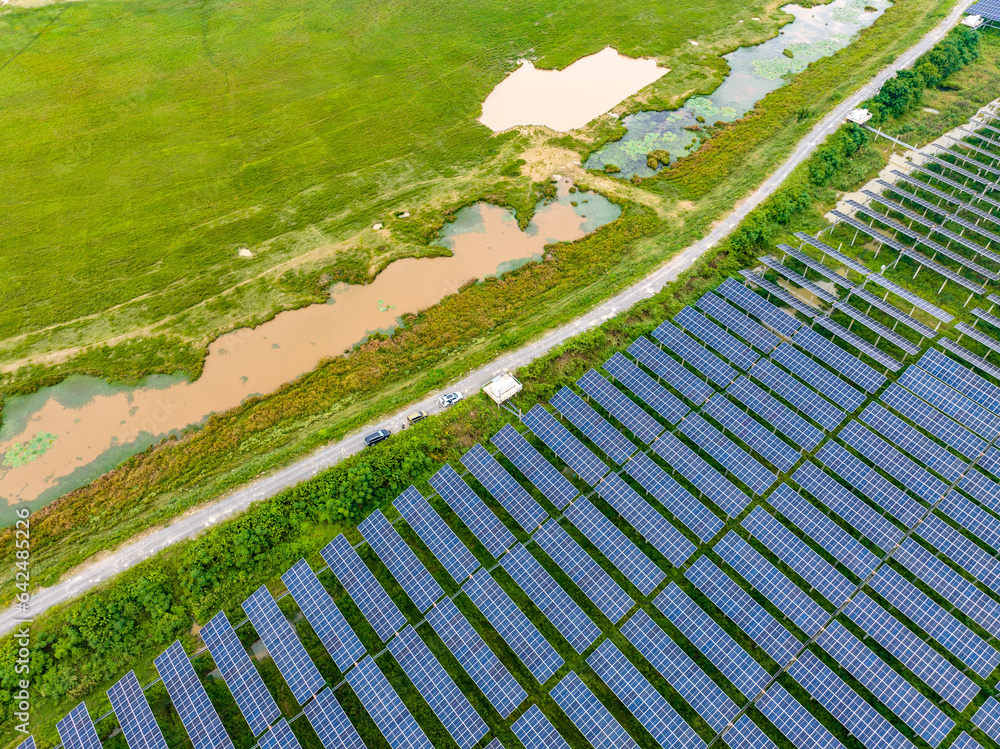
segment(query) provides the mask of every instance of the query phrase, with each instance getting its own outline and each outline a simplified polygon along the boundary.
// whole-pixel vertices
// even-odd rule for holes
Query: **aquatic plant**
[[[22,443],[14,443],[7,451],[1,464],[13,469],[27,464],[39,458],[49,450],[58,436],[47,432],[38,432],[29,441]]]

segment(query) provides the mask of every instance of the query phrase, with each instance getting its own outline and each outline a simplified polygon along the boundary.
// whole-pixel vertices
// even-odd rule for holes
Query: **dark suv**
[[[365,436],[364,440],[367,446],[371,446],[388,438],[391,434],[389,430],[385,429],[381,429],[369,435]]]

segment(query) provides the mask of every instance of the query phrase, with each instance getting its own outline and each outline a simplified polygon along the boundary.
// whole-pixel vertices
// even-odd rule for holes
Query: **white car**
[[[463,399],[462,393],[458,392],[454,392],[443,395],[439,400],[440,406],[447,407],[453,405]]]

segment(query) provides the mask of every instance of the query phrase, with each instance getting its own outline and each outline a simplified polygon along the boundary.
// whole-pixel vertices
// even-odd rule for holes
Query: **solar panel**
[[[578,653],[583,653],[601,634],[601,630],[559,585],[523,545],[514,547],[501,561],[501,565],[527,595]]]
[[[569,749],[569,746],[544,715],[537,705],[532,705],[512,726],[512,730],[515,735],[527,749]]]
[[[829,292],[810,281],[803,276],[786,267],[775,259],[769,256],[763,256],[758,258],[759,262],[797,286],[814,295],[818,299],[829,303],[833,303],[837,301],[837,296]],[[780,249],[788,245],[778,245]]]
[[[995,224],[995,220],[989,212],[981,210],[970,202],[950,193],[938,189],[923,181],[894,170],[889,173],[897,180],[891,187],[900,195],[905,194],[898,188],[902,182],[907,188],[906,198],[915,202],[919,200],[910,194],[920,190],[959,207],[959,210],[967,211],[981,219],[987,219]],[[957,214],[949,214],[956,223],[961,223],[960,218]],[[979,195],[969,189],[968,193],[972,195]],[[939,207],[934,208],[939,213],[943,210]],[[989,204],[993,202],[987,199],[983,199]],[[927,201],[919,201],[922,206]]]
[[[912,305],[911,313],[916,309],[920,309],[940,321],[947,323],[954,319],[952,315],[937,307],[916,294],[890,281],[881,275],[872,273],[867,280],[875,283]]]
[[[302,708],[309,723],[315,731],[325,749],[364,749],[365,745],[331,690],[324,689]]]
[[[820,627],[824,626],[829,617],[825,610],[794,583],[731,530],[715,547],[716,553],[808,635],[814,634]]]
[[[721,627],[673,582],[653,601],[657,607],[745,696],[754,697],[770,679],[770,675]]]
[[[57,723],[57,729],[64,749],[101,749],[101,743],[86,707],[85,703],[81,703]]]
[[[918,367],[914,366],[907,369],[899,380],[899,384],[958,421],[987,440],[992,440],[1000,431],[1000,418]]]
[[[615,624],[634,606],[634,601],[600,566],[557,522],[553,521],[546,524],[534,534],[533,539],[556,563],[597,607]]]
[[[668,702],[625,657],[611,640],[605,640],[599,648],[587,658],[587,663],[609,687],[635,717],[663,747],[682,747],[692,749],[699,749],[706,744]]]
[[[954,329],[960,333],[959,343],[961,343],[962,336],[967,336],[982,345],[996,353],[1000,353],[1000,342],[979,330],[961,322],[956,324]]]
[[[380,510],[376,509],[357,527],[393,576],[420,611],[425,611],[439,598],[443,595],[443,590],[423,564],[385,517]]]
[[[848,301],[841,301],[834,306],[836,310],[850,317],[852,321],[860,324],[876,334],[880,339],[884,339],[906,352],[910,354],[916,354],[920,352],[920,347],[882,323],[874,320],[855,308]]]
[[[918,173],[937,181],[963,194],[972,196],[972,201],[985,203],[996,207],[1000,207],[983,193],[978,192],[964,184],[955,181],[929,169],[911,163],[909,167],[914,173]],[[922,186],[928,184],[923,181],[918,181]],[[929,187],[925,187],[922,189],[929,189]]]
[[[962,732],[959,736],[952,744],[952,749],[981,749],[981,745],[973,739],[966,733]]]
[[[789,344],[784,343],[771,354],[772,360],[780,364],[821,394],[825,396],[848,412],[852,412],[863,403],[866,395]]]
[[[415,749],[420,748],[432,749],[431,743],[383,674],[372,658],[366,658],[348,672],[346,677],[350,685],[392,749],[409,748]]]
[[[647,502],[618,475],[612,473],[596,487],[597,494],[606,502],[650,544],[660,552],[673,566],[679,566],[696,551],[696,547],[662,515]]]
[[[166,741],[155,719],[134,671],[130,671],[107,691],[110,702],[127,743],[130,749],[167,749]],[[17,749],[34,749],[33,740],[31,746],[22,745]]]
[[[462,544],[458,537],[416,489],[411,486],[394,501],[394,506],[456,582],[460,582],[469,576],[478,568],[479,564],[472,552]]]
[[[868,460],[901,483],[914,494],[931,504],[941,497],[948,488],[945,483],[931,474],[918,464],[903,454],[890,444],[857,421],[852,421],[840,432],[840,438]]]
[[[966,463],[956,457],[936,441],[929,438],[877,403],[871,403],[860,415],[861,420],[906,452],[950,481],[957,479],[967,467]]]
[[[713,394],[714,390],[711,385],[698,377],[647,338],[639,337],[628,347],[627,352],[694,404],[697,405]],[[608,365],[614,362],[621,369],[628,360],[616,354],[603,365],[608,372],[632,389],[631,385]],[[645,400],[642,394],[633,390],[638,395]]]
[[[877,391],[885,381],[885,377],[862,361],[834,343],[808,328],[802,328],[793,338],[794,343],[805,351],[817,358],[858,385],[869,393]]]
[[[567,387],[563,387],[548,401],[562,416],[576,427],[614,462],[621,465],[638,449],[633,443],[589,406],[581,397]]]
[[[751,376],[760,382],[772,392],[793,405],[798,411],[819,424],[828,431],[835,429],[846,417],[844,411],[812,390],[802,385],[799,381],[768,359],[761,359],[750,372]]]
[[[865,646],[838,622],[834,621],[817,641],[826,651],[877,698],[898,716],[916,733],[933,746],[938,746],[955,724],[929,700]]]
[[[18,745],[17,749],[36,749],[36,745],[33,736],[29,736]]]
[[[842,265],[858,273],[866,278],[872,271],[864,265],[855,259],[829,246],[815,238],[803,232],[797,232],[794,236],[804,243],[808,244],[822,253],[824,257],[828,255],[836,260]]]
[[[781,339],[763,326],[754,321],[720,297],[710,292],[703,295],[697,302],[697,306],[724,326],[726,330],[739,336],[760,351],[769,352],[781,343]]]
[[[943,155],[947,155],[956,158],[968,167],[980,170],[982,170],[976,173],[982,175],[984,171],[988,175],[995,175],[991,178],[995,181],[1000,172],[991,165],[985,163],[981,160],[969,155],[968,153],[956,150],[956,146],[962,146],[974,153],[984,154],[990,157],[991,162],[995,163],[996,159],[995,155],[988,151],[957,140],[954,144],[948,146],[935,142],[928,144],[928,146],[933,147],[940,151]]]
[[[973,722],[985,733],[995,741],[1000,742],[1000,703],[994,697],[990,697],[986,701],[979,709],[973,717]]]
[[[941,347],[958,356],[971,365],[995,378],[1000,378],[1000,368],[988,361],[984,358],[974,354],[964,347],[956,344],[949,339],[942,337],[937,342]]]
[[[528,492],[494,459],[482,445],[478,443],[461,457],[461,462],[490,493],[511,515],[524,529],[532,530],[538,527],[547,518],[547,514]]]
[[[469,749],[488,733],[489,728],[473,708],[464,694],[441,665],[414,629],[407,627],[388,643],[388,648],[407,676],[461,749]]]
[[[154,663],[170,698],[195,749],[233,749],[233,745],[179,641],[175,641],[170,647],[154,659]]]
[[[897,384],[893,382],[882,394],[881,398],[883,402],[923,429],[967,458],[972,459],[979,455],[987,445],[985,441],[971,431],[951,419]]]
[[[450,599],[446,597],[427,613],[427,620],[450,651],[502,717],[506,718],[526,699],[526,693],[498,658]]]
[[[220,612],[202,627],[199,634],[212,656],[214,662],[233,695],[254,736],[260,735],[281,715],[281,711],[233,629],[224,612]]]
[[[325,682],[301,643],[294,629],[285,617],[265,585],[261,587],[242,603],[243,608],[286,682],[300,705],[304,703],[324,686]]]
[[[723,527],[723,523],[716,515],[681,486],[647,455],[641,452],[624,466],[626,473],[638,482],[652,496],[663,505],[701,540],[705,542],[711,538]]]
[[[932,637],[981,676],[986,677],[1000,662],[1000,654],[931,599],[889,567],[883,566],[869,584],[870,588],[879,594]]]
[[[720,731],[740,710],[708,675],[654,622],[644,610],[640,609],[626,622],[621,631],[638,651],[646,658],[661,675],[716,732]]]
[[[930,155],[925,153],[920,153],[925,163],[929,162],[943,167],[967,179],[971,179],[972,181],[985,186],[984,192],[990,191],[995,189],[993,182],[978,175],[968,171],[948,161]]]
[[[652,450],[705,496],[721,508],[728,517],[733,517],[739,514],[750,501],[750,497],[717,471],[674,435],[666,432],[652,444]]]
[[[805,462],[795,473],[791,479],[825,506],[845,520],[848,525],[857,530],[882,550],[891,550],[902,536],[904,532],[858,497],[811,462]]]
[[[800,646],[798,639],[776,620],[741,587],[720,569],[706,556],[701,556],[685,573],[687,578],[755,642],[779,664],[784,665]]]
[[[552,697],[596,749],[630,749],[637,746],[634,741],[597,698],[580,679],[576,673],[571,671],[551,691]]]
[[[810,424],[800,416],[768,394],[745,377],[740,377],[726,391],[771,425],[781,431],[794,442],[808,452],[812,450],[825,438],[823,432]]]
[[[536,451],[512,425],[508,424],[491,438],[491,442],[507,457],[515,467],[551,501],[560,509],[566,506],[579,492],[557,469]]]
[[[282,575],[282,579],[296,603],[322,643],[341,671],[345,671],[364,655],[366,650],[305,559],[301,559]]]
[[[603,364],[603,368],[615,379],[633,393],[666,421],[673,424],[691,409],[679,398],[620,353],[616,353]],[[691,395],[705,391],[714,392],[710,385],[699,379],[645,338],[639,338],[628,350],[653,369],[652,365],[643,359],[645,348],[655,351],[655,355],[670,361],[670,366],[674,366],[683,371],[677,379],[667,378],[667,382],[688,398],[697,402]],[[663,377],[658,371],[663,369],[658,362],[654,362],[658,376]]]
[[[834,285],[846,289],[854,288],[855,283],[848,278],[802,252],[793,248],[786,244],[779,244],[776,247],[781,250],[785,257],[792,257],[806,267],[821,275]]]
[[[268,733],[261,737],[259,741],[259,745],[260,749],[302,749],[292,730],[286,721],[283,717],[279,722],[274,725]]]
[[[637,404],[593,369],[591,369],[576,382],[577,386],[621,423],[640,440],[647,444],[663,431],[664,427]],[[687,407],[680,404],[685,412]]]
[[[918,677],[961,712],[979,691],[979,687],[916,634],[862,592],[857,595],[845,610],[846,615]]]
[[[817,310],[799,299],[783,288],[766,280],[760,275],[750,270],[743,270],[739,273],[749,282],[766,291],[768,295],[773,296],[792,309],[812,319],[816,316]]]
[[[714,350],[727,361],[745,371],[760,357],[751,348],[687,305],[672,319],[679,326],[702,341],[705,346]]]
[[[487,745],[486,749],[505,749],[503,745],[499,739],[495,739]]]
[[[816,324],[832,333],[836,337],[844,341],[891,371],[898,371],[903,367],[902,363],[887,354],[846,328],[835,322],[830,317],[819,315],[816,319]]]
[[[976,374],[966,367],[935,350],[929,348],[919,360],[918,365],[968,398],[996,414],[1000,414],[1000,388]]]
[[[728,278],[715,290],[720,294],[779,334],[786,336],[792,335],[802,324],[796,319],[732,278]]]
[[[522,416],[522,422],[565,463],[587,483],[593,485],[609,471],[607,465],[591,451],[564,426],[538,403],[528,412]]]
[[[744,714],[737,719],[733,727],[723,734],[723,738],[730,749],[776,749],[776,745],[751,719],[748,714]]]
[[[968,538],[935,515],[931,515],[920,525],[919,532],[920,536],[963,569],[995,592],[1000,594],[1000,560],[980,547]]]
[[[462,480],[451,466],[446,464],[429,478],[429,483],[489,552],[493,557],[500,557],[517,540],[497,516],[488,508],[480,497]]]
[[[983,505],[996,512],[1000,512],[1000,486],[977,470],[970,470],[958,485],[960,489]]]
[[[387,641],[390,637],[406,625],[406,619],[344,536],[340,534],[321,550],[321,554],[337,578],[357,605],[368,622],[383,641]]]
[[[767,512],[763,507],[758,506],[742,523],[758,540],[835,606],[842,604],[854,591],[856,586],[845,578],[840,572]]]
[[[647,595],[665,578],[665,573],[647,557],[587,499],[582,497],[566,509],[566,516],[588,539],[604,555],[638,588],[643,595]]]
[[[848,294],[847,299],[855,298],[870,306],[866,310],[869,315],[872,308],[876,309],[913,330],[923,338],[932,338],[937,335],[934,329],[918,321],[885,300],[860,287],[856,287]]]
[[[777,479],[773,473],[704,419],[698,413],[692,413],[678,426],[678,430],[686,436],[707,454],[716,460],[728,471],[758,495],[762,495]]]
[[[723,395],[719,395],[707,402],[703,408],[703,413],[708,415],[782,472],[786,472],[799,460],[800,452],[758,422],[748,413],[740,409]],[[658,442],[664,441],[662,436]],[[657,443],[654,443],[654,451]]]
[[[769,496],[768,501],[772,506],[825,550],[860,578],[866,577],[879,563],[879,558],[816,507],[796,492],[787,484],[782,484]]]
[[[890,747],[909,747],[913,746],[897,729],[838,677],[811,652],[806,651],[791,668],[789,672],[799,683],[865,746],[880,749]]]
[[[978,307],[972,310],[972,314],[980,320],[989,324],[996,328],[1000,328],[1000,318]]]
[[[799,749],[841,749],[843,745],[807,710],[798,702],[779,684],[774,684],[768,690],[764,697],[755,703],[759,710]]]
[[[710,381],[720,387],[725,387],[737,376],[737,372],[722,359],[708,350],[670,322],[664,322],[651,332],[652,337],[682,360],[692,366]]]
[[[543,683],[557,671],[564,661],[543,636],[486,570],[481,570],[464,584],[463,590],[539,682]]]

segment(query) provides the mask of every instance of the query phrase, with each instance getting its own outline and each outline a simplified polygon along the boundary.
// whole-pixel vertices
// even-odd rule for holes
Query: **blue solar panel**
[[[232,749],[233,745],[179,641],[175,641],[170,647],[153,660],[168,694],[195,749]]]
[[[683,401],[620,353],[616,353],[604,363],[603,367],[612,377],[629,390],[661,417],[670,423],[675,423],[687,413],[690,409]],[[640,338],[629,348],[630,352],[647,347],[682,370],[679,381],[667,380],[680,392],[701,392],[703,386],[711,391],[711,387],[685,369],[647,339]]]
[[[754,321],[718,296],[712,293],[706,293],[696,302],[697,306],[719,322],[729,331],[736,334],[756,348],[761,351],[768,352],[780,344],[780,338],[759,324]]]
[[[918,367],[911,366],[903,374],[898,381],[900,385],[953,418],[987,440],[993,440],[1000,432],[1000,418],[981,406]]]
[[[829,616],[824,609],[735,533],[731,531],[716,545],[715,550],[723,559],[802,629],[806,634],[810,636],[826,623]]]
[[[968,472],[958,485],[963,492],[974,499],[979,503],[990,509],[995,513],[1000,513],[1000,485],[982,473],[973,469]]]
[[[533,602],[561,633],[578,653],[582,653],[600,636],[601,630],[557,583],[524,546],[517,546],[501,561],[501,565]]]
[[[1000,594],[1000,560],[980,547],[968,538],[935,515],[931,515],[919,526],[919,535],[934,547],[951,559],[961,568],[976,578],[996,593]]]
[[[931,504],[937,501],[947,491],[948,485],[931,474],[923,467],[903,454],[890,444],[857,421],[851,421],[840,433],[840,438],[864,457],[902,484],[914,494]]]
[[[260,749],[302,749],[299,743],[286,720],[283,717],[279,722],[274,725],[268,733],[261,737],[259,743]]]
[[[743,522],[744,527],[748,530],[766,547],[834,605],[839,606],[853,593],[856,586],[848,580],[832,565],[773,517],[762,507],[757,507]]]
[[[107,692],[112,707],[130,749],[167,749],[167,744],[155,719],[134,671],[130,671],[127,675],[110,688]]]
[[[1000,449],[991,446],[983,455],[980,459],[977,467],[981,470],[995,477],[1000,478]]]
[[[730,749],[776,749],[776,745],[751,719],[748,715],[745,714],[738,718],[733,727],[724,733],[723,738]]]
[[[57,723],[57,729],[64,749],[101,749],[101,744],[86,707],[85,703],[81,703]]]
[[[938,746],[954,725],[954,721],[941,712],[937,707],[856,638],[838,622],[834,621],[818,640],[819,645],[920,736],[933,746]]]
[[[451,466],[446,464],[429,479],[429,483],[469,529],[494,557],[499,557],[511,546],[516,543],[516,539],[497,516],[488,508],[480,497],[462,480]]]
[[[528,492],[495,460],[481,444],[477,444],[462,456],[461,462],[470,472],[511,515],[524,529],[531,531],[543,523],[548,515]]]
[[[533,539],[561,568],[613,623],[617,623],[633,606],[634,602],[628,595],[600,566],[590,555],[585,552],[557,522],[553,521],[546,524],[534,534]]]
[[[281,715],[281,711],[233,629],[224,612],[219,612],[199,632],[215,663],[254,735],[260,735]]]
[[[527,696],[525,692],[451,600],[446,597],[427,613],[427,620],[454,656],[486,696],[502,717],[507,718]]]
[[[798,702],[779,684],[774,684],[768,690],[765,696],[755,704],[759,710],[799,749],[840,749],[843,745],[807,710]]]
[[[550,399],[550,403],[562,416],[576,427],[614,462],[621,465],[638,449],[635,445],[595,411],[579,396],[567,387],[563,387]]]
[[[671,583],[654,601],[657,608],[747,697],[754,697],[770,678],[769,674],[720,626],[675,583]]]
[[[508,424],[490,439],[514,466],[552,502],[560,509],[566,506],[579,492],[558,470],[535,450],[514,427]]]
[[[800,322],[745,286],[730,277],[717,289],[718,293],[724,296],[756,318],[773,330],[785,336],[790,336],[801,326]]]
[[[699,749],[706,744],[668,702],[625,657],[609,639],[598,648],[586,661],[636,718],[663,747],[683,747],[693,749]]]
[[[746,372],[760,356],[751,348],[690,307],[684,307],[674,318],[675,323],[699,339],[708,347],[714,350],[726,360]]]
[[[452,577],[455,581],[460,582],[472,574],[480,565],[473,554],[415,488],[411,486],[393,502],[394,506]]]
[[[976,536],[980,538],[993,548],[1000,548],[1000,524],[992,515],[953,491],[937,506],[937,511],[946,515]]]
[[[630,749],[637,746],[634,741],[614,718],[608,710],[586,686],[575,672],[570,671],[551,691],[552,697],[596,749]]]
[[[952,744],[952,749],[982,749],[981,745],[973,739],[966,733],[962,733]]]
[[[300,705],[304,703],[325,685],[324,680],[299,640],[294,629],[285,617],[265,586],[262,586],[243,602],[243,608],[289,687]]]
[[[719,387],[726,387],[739,374],[731,366],[669,322],[664,322],[650,334],[666,348],[671,351],[683,361],[688,363]]]
[[[665,578],[665,573],[646,556],[586,498],[580,498],[566,510],[566,517],[638,588],[643,595],[647,595]]]
[[[845,610],[846,615],[918,677],[961,712],[979,691],[979,687],[909,628],[876,603],[864,593],[859,593]]]
[[[606,502],[648,542],[675,566],[679,566],[696,550],[695,546],[662,515],[647,502],[618,475],[613,473],[599,483],[596,489],[599,496]]]
[[[647,444],[663,431],[664,427],[636,403],[592,368],[577,381],[577,385],[591,398],[600,405],[637,437],[641,441]],[[677,401],[685,413],[689,409]],[[667,393],[671,399],[677,400],[671,394]]]
[[[282,580],[305,617],[340,670],[344,671],[358,661],[365,653],[364,647],[305,559],[301,559],[282,575]]]
[[[1000,415],[1000,388],[976,374],[969,369],[938,351],[933,349],[928,349],[918,362],[919,366],[958,391],[995,414]]]
[[[985,440],[895,383],[891,383],[881,396],[883,402],[923,429],[961,454],[968,459],[972,459],[980,454],[987,444]]]
[[[357,527],[397,581],[420,611],[425,611],[439,598],[443,595],[443,590],[423,564],[381,512],[376,509]]]
[[[640,453],[626,464],[625,469],[626,473],[642,485],[645,490],[665,507],[700,539],[705,543],[716,534],[724,525],[723,521],[679,484],[645,453]]]
[[[569,746],[544,715],[537,705],[533,705],[512,725],[512,731],[527,749],[569,749]]]
[[[907,527],[912,526],[925,510],[918,501],[913,499],[858,458],[836,443],[827,442],[817,455],[818,459],[863,495],[878,503],[882,508],[896,517]]]
[[[864,422],[887,438],[890,442],[950,481],[958,478],[968,465],[956,457],[936,441],[931,439],[877,403],[872,403],[864,409],[860,417]]]
[[[678,427],[680,431],[755,493],[761,496],[777,479],[773,473],[698,414],[693,412],[683,420]]]
[[[771,425],[785,434],[788,438],[807,451],[813,450],[824,438],[823,432],[758,387],[745,377],[740,377],[730,387],[727,392]]]
[[[562,665],[563,660],[543,636],[486,570],[481,570],[464,584],[463,590],[538,681],[544,683]]]
[[[725,694],[649,616],[644,610],[640,609],[626,622],[621,631],[636,648],[654,667],[662,676],[716,731],[720,731],[737,713],[739,709]]]
[[[17,749],[36,749],[36,745],[33,736],[28,736],[28,738],[21,742],[17,747]]]
[[[973,717],[973,722],[985,733],[995,741],[1000,742],[1000,703],[994,697],[990,697],[986,701],[979,709]]]
[[[665,433],[653,443],[652,448],[655,453],[696,488],[703,495],[720,507],[728,517],[735,517],[751,502],[751,497],[737,487],[671,433]]]
[[[782,472],[788,471],[798,460],[800,456],[799,451],[778,437],[722,395],[718,395],[707,402],[703,408],[703,413],[709,415],[730,432]]]
[[[392,749],[432,749],[431,743],[378,667],[373,659],[367,657],[347,673],[346,679]]]
[[[798,639],[776,620],[742,588],[723,572],[707,556],[701,556],[685,574],[687,578],[718,607],[758,645],[778,663],[784,665],[800,646]]]
[[[593,485],[608,471],[607,465],[591,451],[564,426],[539,404],[522,416],[522,422],[564,462],[586,482]]]
[[[833,342],[820,335],[809,328],[802,328],[795,335],[793,340],[795,344],[849,379],[868,392],[873,393],[884,383],[886,378],[881,374]]]
[[[641,336],[628,347],[627,352],[652,371],[656,376],[676,390],[683,396],[696,405],[707,399],[715,392],[712,386],[697,376],[647,338]],[[634,389],[616,370],[625,369],[627,373],[631,371],[625,364],[633,366],[622,354],[617,354],[605,363],[604,368],[616,378],[624,382],[629,389]],[[643,394],[633,391],[645,400]]]
[[[865,394],[804,354],[788,343],[783,343],[771,355],[771,359],[781,365],[821,394],[825,396],[848,412],[856,410],[865,400]]]
[[[790,403],[803,414],[820,424],[825,430],[832,431],[847,417],[844,411],[814,391],[802,385],[800,381],[776,365],[769,359],[761,359],[751,371],[751,375],[771,391]]]
[[[344,536],[340,534],[321,550],[322,556],[338,579],[358,606],[368,622],[383,641],[387,640],[396,632],[406,625],[406,619]]]
[[[489,728],[473,708],[467,698],[455,683],[414,629],[407,627],[388,643],[388,649],[461,749],[469,749],[489,732]]]

